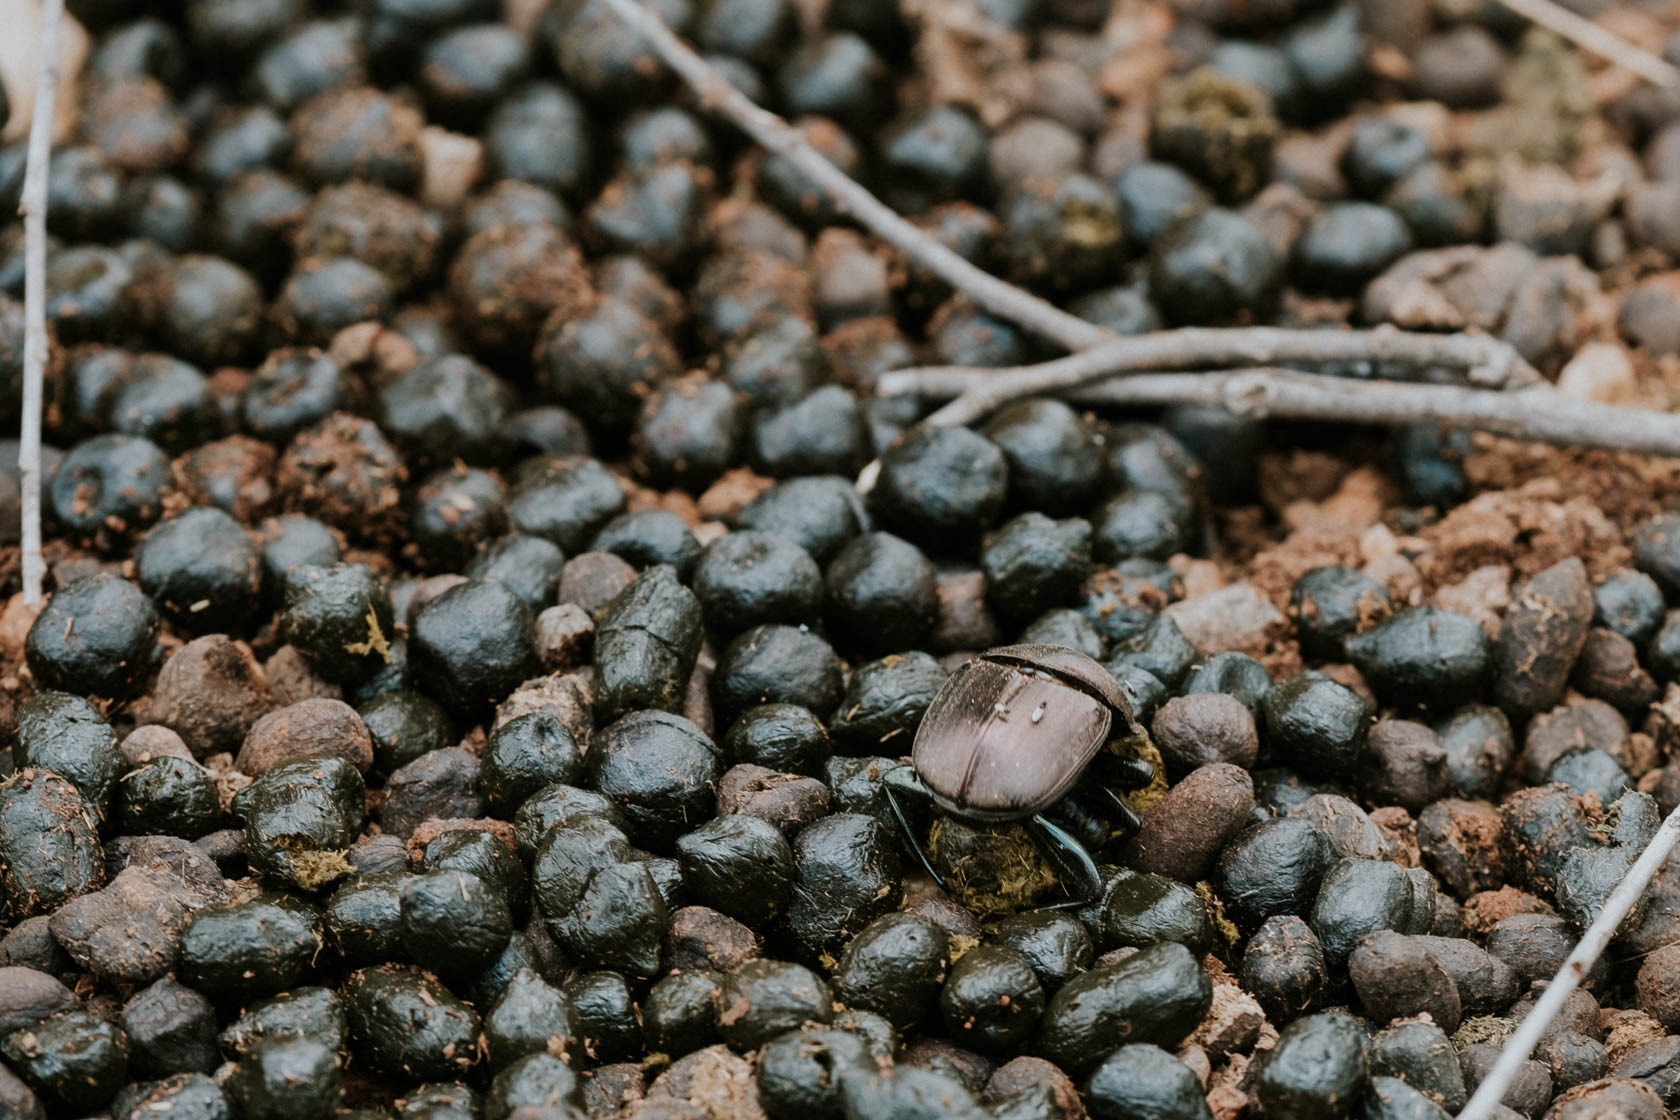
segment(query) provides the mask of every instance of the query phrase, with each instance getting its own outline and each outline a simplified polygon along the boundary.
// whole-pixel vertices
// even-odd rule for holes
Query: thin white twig
[[[1621,923],[1680,840],[1680,808],[1669,815],[1635,863],[1612,892],[1598,917],[1594,920],[1521,1024],[1504,1046],[1496,1062],[1459,1115],[1457,1120],[1484,1120],[1501,1100],[1523,1062],[1527,1059],[1572,992],[1576,989],[1609,943]]]
[[[1659,86],[1680,85],[1680,70],[1659,57],[1631,43],[1594,22],[1549,0],[1498,0],[1503,6],[1542,27],[1574,43],[1583,49],[1617,65]]]
[[[1360,380],[1271,368],[1250,368],[1222,371],[1123,375],[1056,394],[1075,403],[1098,406],[1152,406],[1192,404],[1222,407],[1239,415],[1389,426],[1430,422],[1536,442],[1680,457],[1680,414],[1579,400],[1565,396],[1548,385],[1508,392],[1458,386]],[[961,397],[985,376],[959,370],[934,376],[920,375],[912,391],[931,398]]]
[[[892,210],[814,149],[797,129],[747,98],[674,34],[659,17],[636,0],[602,0],[606,6],[646,39],[656,54],[696,92],[702,104],[736,124],[760,146],[787,159],[852,218],[968,296],[987,311],[1014,322],[1073,352],[1117,337],[1112,332],[1074,316],[1012,284],[984,272]]]
[[[1543,383],[1539,374],[1507,343],[1489,335],[1405,332],[1387,325],[1371,330],[1331,330],[1260,327],[1240,328],[1188,328],[1120,338],[1048,363],[1004,369],[937,367],[893,371],[882,376],[877,390],[884,396],[927,391],[927,386],[964,385],[962,395],[924,420],[930,426],[967,425],[1021,397],[1065,392],[1112,376],[1154,370],[1254,366],[1288,362],[1393,364],[1417,370],[1452,368],[1463,372],[1470,383],[1493,388],[1524,388]]]
[[[1151,403],[1140,398],[1155,386],[1173,386],[1201,397],[1225,392],[1224,383],[1156,380],[1137,385],[1135,375],[1144,371],[1187,367],[1254,366],[1287,361],[1395,364],[1419,370],[1455,368],[1472,384],[1504,389],[1522,389],[1544,384],[1542,377],[1507,343],[1487,335],[1407,332],[1388,326],[1366,331],[1269,328],[1190,328],[1119,338],[1066,357],[1036,365],[1001,369],[934,367],[893,371],[881,377],[876,391],[885,396],[907,394],[951,400],[920,422],[922,427],[961,426],[973,423],[1014,400],[1044,394],[1103,404]],[[854,485],[860,494],[868,494],[880,475],[880,460],[874,459],[862,469]],[[1334,413],[1347,406],[1324,398],[1302,408],[1323,407]],[[1276,402],[1275,407],[1289,407],[1297,392],[1291,389],[1290,400]],[[1347,386],[1346,380],[1316,379]],[[1408,422],[1376,419],[1376,423]]]
[[[25,332],[22,410],[19,456],[22,585],[25,604],[36,607],[41,601],[44,570],[41,534],[41,437],[44,373],[49,351],[45,316],[46,226],[48,168],[58,72],[58,47],[64,0],[44,0],[41,11],[40,54],[36,93],[28,142],[26,170],[20,208],[25,225]]]

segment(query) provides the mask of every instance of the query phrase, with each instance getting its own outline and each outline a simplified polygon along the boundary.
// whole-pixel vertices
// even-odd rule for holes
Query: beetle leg
[[[881,774],[882,783],[889,793],[896,791],[914,795],[924,800],[932,801],[932,794],[913,766],[905,764],[895,766]]]
[[[1045,815],[1067,830],[1088,850],[1099,850],[1107,841],[1110,835],[1109,812],[1106,804],[1093,804],[1086,791],[1076,788],[1046,811]]]
[[[1141,827],[1140,819],[1115,790],[1103,785],[1102,791],[1106,798],[1114,832],[1125,835],[1135,834]]]
[[[1148,786],[1155,778],[1155,766],[1145,759],[1105,752],[1097,757],[1103,784],[1118,787],[1125,790],[1140,789]]]
[[[1037,814],[1030,818],[1030,830],[1046,856],[1055,867],[1071,897],[1068,901],[1052,908],[1083,906],[1100,895],[1102,888],[1101,876],[1094,861],[1083,844],[1069,832],[1043,815]]]
[[[944,879],[933,866],[930,859],[909,820],[905,810],[899,799],[900,794],[908,794],[926,798],[932,797],[913,766],[903,765],[887,771],[882,775],[882,787],[894,818],[906,843],[935,883],[948,893],[949,889]]]

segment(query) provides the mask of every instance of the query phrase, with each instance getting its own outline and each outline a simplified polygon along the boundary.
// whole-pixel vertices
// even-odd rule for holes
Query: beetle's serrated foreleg
[[[1086,848],[1074,835],[1042,814],[1036,814],[1029,819],[1029,831],[1057,872],[1070,896],[1067,901],[1045,908],[1053,909],[1083,906],[1100,896],[1102,888],[1101,877],[1095,862]]]
[[[915,796],[931,802],[931,794],[912,766],[904,765],[886,771],[882,776],[882,787],[894,818],[905,842],[937,885],[949,894],[949,886],[933,865],[923,845],[918,837],[900,800],[900,795]]]
[[[1093,759],[1090,776],[1105,786],[1112,786],[1122,790],[1132,790],[1146,788],[1155,778],[1155,766],[1146,759],[1128,755],[1121,755],[1109,750],[1101,752]]]

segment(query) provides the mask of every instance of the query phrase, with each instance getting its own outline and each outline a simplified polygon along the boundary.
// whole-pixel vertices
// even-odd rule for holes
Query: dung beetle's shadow
[[[882,777],[889,806],[911,849],[937,884],[948,889],[909,821],[902,798],[914,796],[961,820],[982,825],[1022,822],[1055,869],[1070,897],[1058,906],[1082,906],[1101,894],[1100,874],[1091,853],[1117,832],[1135,832],[1139,821],[1115,790],[1140,788],[1153,780],[1155,768],[1146,760],[1123,757],[1103,748],[1112,740],[1144,733],[1117,682],[1097,661],[1062,646],[1023,644],[995,648],[960,667],[943,685],[927,709],[914,740],[911,764],[892,769]]]

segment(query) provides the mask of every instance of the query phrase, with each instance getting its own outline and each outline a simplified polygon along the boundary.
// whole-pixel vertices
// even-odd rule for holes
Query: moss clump
[[[1008,235],[1006,242],[1011,274],[1018,282],[1058,289],[1081,289],[1113,281],[1123,265],[1126,233],[1118,200],[1112,188],[1086,175],[1073,175],[1057,180],[1036,182],[1025,187],[1009,204],[1006,221]]]
[[[948,950],[950,963],[954,964],[969,952],[978,947],[981,943],[980,939],[973,936],[961,934],[954,934],[949,937],[948,944]]]
[[[348,862],[346,851],[332,850],[300,850],[289,855],[293,881],[303,890],[313,892],[354,873],[354,867]]]
[[[1243,202],[1270,179],[1273,151],[1282,130],[1267,95],[1252,83],[1226,76],[1204,67],[1169,85],[1156,101],[1151,121],[1150,145],[1154,155],[1184,168],[1211,185],[1225,202]]]
[[[1103,251],[1114,250],[1123,245],[1125,233],[1124,227],[1111,210],[1074,197],[1068,201],[1061,211],[1062,224],[1061,237],[1070,244],[1082,248]]]
[[[1469,151],[1495,159],[1513,155],[1533,163],[1571,164],[1592,144],[1603,125],[1578,56],[1555,36],[1536,28],[1524,36],[1517,56],[1503,80],[1503,105],[1483,115],[1470,134]]]
[[[1489,1043],[1496,1046],[1502,1046],[1516,1030],[1516,1023],[1511,1019],[1493,1016],[1479,1016],[1466,1019],[1450,1039],[1455,1049],[1461,1052],[1470,1046],[1482,1043]]]
[[[930,828],[927,850],[933,866],[945,880],[955,900],[982,915],[1018,911],[1038,904],[1055,891],[1060,880],[1023,825],[980,827],[940,815]]]
[[[1228,951],[1237,947],[1242,941],[1241,932],[1233,921],[1226,916],[1223,902],[1207,881],[1200,881],[1195,884],[1195,892],[1207,909],[1210,920],[1221,944]]]
[[[1123,758],[1141,759],[1152,765],[1154,777],[1148,785],[1133,791],[1118,791],[1122,801],[1139,816],[1165,795],[1169,787],[1165,774],[1164,762],[1158,749],[1145,732],[1139,735],[1117,740],[1107,748]]]

